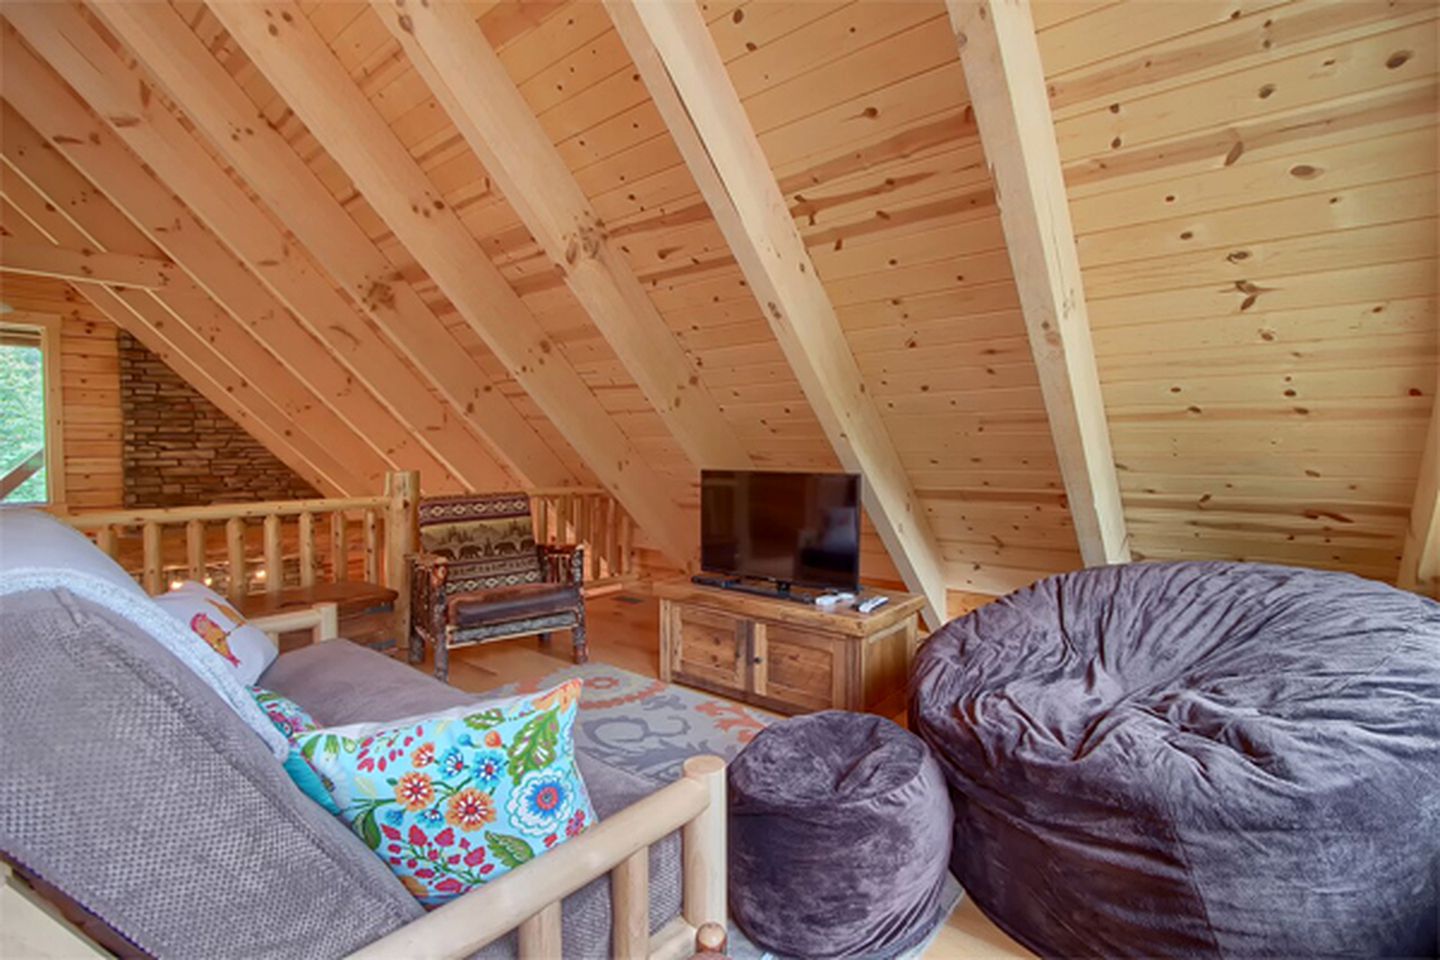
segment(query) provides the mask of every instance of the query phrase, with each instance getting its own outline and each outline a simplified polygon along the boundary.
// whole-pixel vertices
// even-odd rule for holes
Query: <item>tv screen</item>
[[[774,472],[702,470],[701,494],[702,566],[705,571],[746,577],[763,578],[804,586],[853,590],[858,587],[860,524],[860,479],[857,475]]]

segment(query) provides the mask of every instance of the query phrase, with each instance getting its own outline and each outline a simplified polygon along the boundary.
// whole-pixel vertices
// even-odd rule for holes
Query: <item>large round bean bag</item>
[[[952,816],[944,779],[924,743],[892,722],[877,716],[829,711],[775,723],[759,733],[729,767],[729,897],[732,916],[753,942],[782,955],[807,958],[890,957],[918,944],[934,929],[948,866]]]
[[[1346,574],[1228,563],[1154,563],[1093,569],[1048,579],[949,624],[925,643],[912,677],[911,726],[932,748],[945,772],[956,811],[951,869],[980,908],[1013,937],[1043,956],[1435,956],[1440,870],[1440,603]]]

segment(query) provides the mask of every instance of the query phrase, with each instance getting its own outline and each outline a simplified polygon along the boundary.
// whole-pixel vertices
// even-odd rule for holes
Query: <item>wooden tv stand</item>
[[[660,599],[661,636],[660,677],[784,713],[793,714],[834,708],[892,715],[904,708],[910,660],[918,643],[921,596],[885,591],[866,591],[865,596],[884,592],[891,601],[867,616],[847,607],[826,608],[675,580],[656,583],[653,591]]]

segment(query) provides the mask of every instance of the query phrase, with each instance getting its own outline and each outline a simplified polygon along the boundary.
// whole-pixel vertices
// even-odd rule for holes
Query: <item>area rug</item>
[[[717,754],[729,762],[768,724],[778,719],[776,715],[601,663],[564,667],[534,681],[508,684],[494,691],[498,694],[532,693],[576,677],[584,679],[576,733],[577,743],[596,757],[664,784],[679,778],[685,758],[703,753]],[[963,890],[948,874],[930,934],[922,943],[902,953],[869,960],[913,960],[922,956],[938,931],[962,899]],[[733,922],[729,924],[728,956],[735,960],[791,960],[753,944]]]
[[[670,782],[680,777],[685,759],[698,754],[716,754],[729,761],[766,725],[777,718],[771,714],[599,662],[562,668],[535,681],[505,685],[495,692],[505,694],[534,692],[576,677],[584,680],[576,733],[577,744],[597,758],[662,783]]]

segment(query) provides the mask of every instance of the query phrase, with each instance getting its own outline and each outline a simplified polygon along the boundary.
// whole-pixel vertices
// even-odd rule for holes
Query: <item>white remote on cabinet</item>
[[[889,602],[889,597],[882,595],[876,595],[862,601],[856,608],[861,614],[867,614]]]

